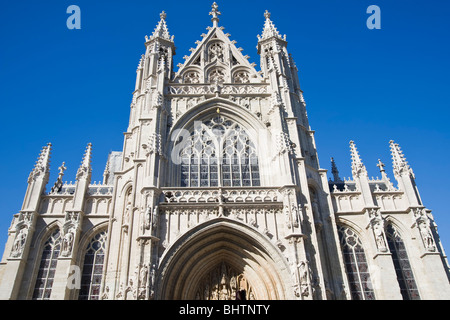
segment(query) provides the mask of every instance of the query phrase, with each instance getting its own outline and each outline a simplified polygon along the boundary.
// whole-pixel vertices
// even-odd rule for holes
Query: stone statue
[[[13,257],[17,257],[21,255],[26,239],[28,233],[28,229],[26,228],[22,228],[17,235],[13,245],[12,255]]]
[[[74,238],[73,230],[71,229],[69,229],[64,235],[62,242],[62,255],[65,256],[69,256],[72,251],[73,242]]]

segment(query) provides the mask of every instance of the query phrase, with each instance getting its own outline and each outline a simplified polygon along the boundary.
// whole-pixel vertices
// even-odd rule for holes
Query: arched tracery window
[[[367,259],[361,241],[355,232],[346,226],[340,226],[338,229],[343,256],[351,294],[353,300],[374,300],[375,296],[371,282]]]
[[[100,296],[100,289],[105,257],[105,249],[107,233],[103,231],[96,234],[87,245],[85,254],[81,280],[81,285],[79,293],[79,300],[98,300]]]
[[[46,300],[50,299],[57,263],[61,248],[61,237],[60,230],[56,229],[48,239],[45,243],[40,263],[39,268],[32,299],[35,300]]]
[[[393,262],[395,269],[401,292],[404,300],[420,300],[420,297],[409,261],[406,249],[404,243],[399,234],[394,228],[392,224],[388,224],[386,228],[386,233],[388,245],[392,255]]]
[[[220,115],[218,115],[208,120],[200,122],[196,122],[194,129],[187,141],[181,141],[183,145],[179,154],[181,161],[180,169],[181,173],[181,187],[212,187],[220,185],[223,186],[260,186],[260,180],[258,160],[255,146],[246,132],[239,124]]]
[[[235,84],[236,83],[249,83],[250,81],[248,72],[242,71],[240,71],[235,74],[233,78]]]
[[[209,74],[209,81],[212,83],[216,83],[214,82],[221,83],[225,82],[225,73],[222,69],[218,68],[214,68]]]
[[[193,71],[185,74],[184,79],[184,83],[189,83],[196,84],[200,83],[200,74],[198,72],[194,71]]]
[[[209,60],[209,61],[213,61],[217,59],[217,60],[222,61],[224,60],[224,46],[222,43],[218,42],[215,42],[211,44],[208,50]]]

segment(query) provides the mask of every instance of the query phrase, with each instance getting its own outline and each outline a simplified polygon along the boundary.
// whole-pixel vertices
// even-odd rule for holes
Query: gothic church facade
[[[396,186],[387,178],[383,163],[379,163],[381,178],[369,179],[354,142],[350,142],[352,180],[342,180],[333,161],[331,179],[319,165],[314,136],[309,124],[296,66],[287,49],[286,36],[281,36],[266,10],[262,34],[258,36],[257,49],[261,60],[258,72],[219,25],[220,13],[215,2],[210,13],[212,24],[175,72],[173,64],[175,49],[174,38],[169,34],[164,11],[152,35],[145,38],[145,51],[139,63],[130,111],[129,125],[124,138],[123,151],[109,153],[102,184],[91,183],[91,143],[87,147],[74,184],[63,182],[64,163],[60,166],[57,181],[48,187],[51,143],[44,147],[28,179],[28,186],[21,209],[13,218],[0,267],[0,299],[108,299],[112,300],[185,299],[215,300],[248,299],[348,300],[353,299],[450,299],[448,265],[431,212],[422,204],[413,174],[398,144],[390,142]]]

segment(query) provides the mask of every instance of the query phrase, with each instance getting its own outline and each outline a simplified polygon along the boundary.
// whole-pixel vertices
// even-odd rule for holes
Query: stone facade
[[[394,173],[398,186],[394,186],[379,163],[381,178],[369,179],[354,142],[350,142],[352,180],[342,180],[332,160],[332,179],[320,166],[295,63],[287,50],[286,36],[280,36],[266,10],[263,31],[257,43],[261,71],[257,71],[218,24],[220,13],[215,2],[210,13],[212,24],[175,73],[173,69],[174,39],[169,33],[164,11],[152,35],[145,38],[145,51],[139,63],[123,150],[109,154],[102,183],[91,183],[91,143],[87,147],[74,184],[63,182],[64,163],[60,166],[57,180],[47,192],[51,143],[44,147],[28,180],[28,186],[21,211],[14,215],[0,268],[0,299],[188,299],[225,300],[245,297],[249,299],[338,299],[450,299],[447,262],[431,212],[423,205],[414,181],[414,175],[397,143],[390,142]]]

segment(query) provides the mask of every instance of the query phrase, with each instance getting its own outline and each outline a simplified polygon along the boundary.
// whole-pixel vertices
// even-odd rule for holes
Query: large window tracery
[[[79,295],[79,300],[99,300],[101,282],[103,271],[105,255],[106,236],[108,235],[103,231],[95,235],[91,240],[87,246],[84,261],[81,280],[81,285]]]
[[[220,42],[215,42],[211,44],[208,50],[209,61],[220,60],[218,61],[223,61],[224,59],[224,44]]]
[[[258,160],[255,146],[241,125],[220,115],[217,115],[208,120],[196,122],[194,128],[186,142],[182,140],[183,146],[179,154],[181,161],[180,169],[181,187],[202,187],[229,186],[237,187],[242,186],[260,186],[260,180]]]
[[[32,299],[35,300],[46,300],[50,299],[57,263],[61,248],[61,237],[60,230],[56,229],[51,235],[45,243],[40,263],[39,268]]]
[[[214,68],[209,74],[209,81],[212,83],[221,83],[225,82],[225,71],[219,68]]]
[[[393,224],[388,224],[386,228],[386,233],[388,245],[391,252],[394,265],[402,296],[404,300],[420,300],[420,296],[416,284],[411,266],[408,257],[407,251],[403,241],[396,229],[391,225]]]
[[[374,300],[375,298],[365,253],[361,241],[355,232],[346,226],[340,226],[338,230],[340,239],[343,256],[351,294],[353,300]]]

